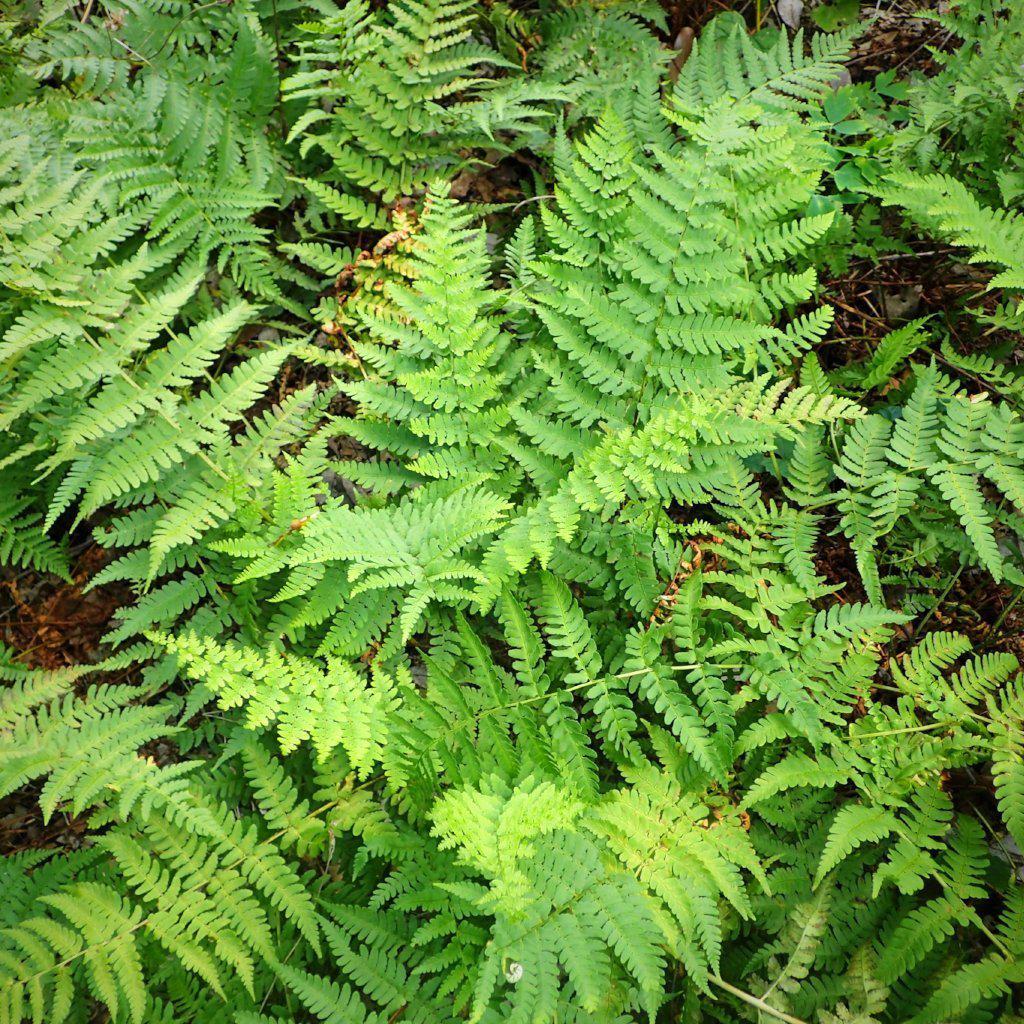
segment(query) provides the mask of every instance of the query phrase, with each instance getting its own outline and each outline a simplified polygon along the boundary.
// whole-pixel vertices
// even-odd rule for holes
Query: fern
[[[1019,430],[1016,415],[1006,406],[968,398],[961,393],[942,393],[940,376],[933,369],[919,370],[910,397],[893,426],[879,415],[856,423],[845,440],[836,471],[847,485],[839,500],[842,527],[853,543],[863,576],[877,598],[875,552],[879,540],[902,529],[904,520],[940,521],[945,518],[958,522],[967,537],[966,558],[982,563],[997,580],[1008,570],[995,530],[1016,534],[1014,519],[1004,514],[1007,503],[1019,499],[1016,457],[1007,441]],[[994,504],[987,493],[989,483],[1004,491],[1003,501]]]
[[[907,96],[908,125],[894,138],[900,157],[922,172],[940,171],[954,175],[991,201],[1013,202],[1021,186],[1021,169],[1013,153],[1019,127],[1014,120],[1014,109],[1019,97],[1019,60],[1024,48],[1024,34],[1020,30],[1020,4],[1011,2],[957,3],[944,13],[931,14],[947,32],[960,40],[960,45],[939,56],[939,73],[913,82]]]
[[[728,99],[739,102],[753,102],[771,111],[805,111],[813,108],[824,96],[838,73],[849,44],[849,36],[843,33],[819,34],[812,37],[809,55],[805,50],[803,35],[800,31],[790,39],[785,31],[779,31],[772,46],[759,46],[749,38],[739,16],[727,15],[717,19],[706,29],[683,67],[672,93],[673,103],[681,110],[687,112]]]
[[[486,73],[512,66],[494,50],[474,39],[472,4],[465,0],[403,0],[384,13],[374,13],[363,0],[354,0],[326,20],[305,25],[310,38],[304,44],[297,72],[284,83],[288,97],[306,106],[291,128],[291,138],[300,138],[302,152],[320,151],[330,164],[324,177],[300,179],[317,201],[343,221],[380,229],[385,223],[381,205],[421,190],[441,175],[452,176],[467,163],[459,151],[501,143],[501,135],[526,132],[550,114],[546,105],[566,94],[557,85],[531,82],[512,76],[497,80]]]
[[[1024,232],[1024,221],[1010,210],[995,209],[982,205],[962,183],[941,175],[922,175],[905,172],[893,175],[883,194],[884,202],[899,205],[928,230],[948,239],[954,244],[974,250],[971,257],[973,261],[994,264],[1002,269],[991,281],[990,287],[1018,289],[1024,288],[1024,273],[1020,266],[1020,247]]]
[[[940,17],[970,45],[887,117],[867,84],[833,94],[853,32],[805,37],[721,15],[673,62],[655,34],[668,24],[650,4],[361,3],[123,1],[30,11],[0,24],[0,362],[0,557],[17,616],[0,613],[0,799],[37,811],[0,861],[0,1021],[224,1024],[451,1022],[791,1021],[826,1024],[1014,1020],[1021,1009],[1024,677],[1011,644],[1024,524],[1019,387],[999,350],[976,352],[974,318],[1002,332],[1016,324],[1015,212],[995,209],[992,183],[1013,202],[1015,161],[974,174],[969,146],[991,154],[1006,103],[978,92],[980,66],[1006,91],[1017,34],[1002,0],[971,0]],[[851,205],[864,253],[872,216],[853,194],[831,195],[837,158],[879,167],[880,195],[997,271],[1002,304],[894,327],[867,358],[844,365],[819,267],[842,264]],[[95,661],[48,672],[24,638],[83,588],[114,618]],[[836,113],[850,98],[867,112],[853,125]],[[67,572],[90,531],[97,547]]]

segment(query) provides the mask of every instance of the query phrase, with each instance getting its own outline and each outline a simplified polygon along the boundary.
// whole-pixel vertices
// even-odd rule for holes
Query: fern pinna
[[[854,228],[829,182],[837,153],[822,109],[845,63],[850,35],[752,32],[737,14],[713,19],[674,68],[652,32],[666,25],[651,5],[294,2],[197,5],[129,0],[55,12],[3,32],[17,71],[0,82],[0,226],[6,243],[0,261],[0,556],[17,588],[27,571],[68,576],[87,529],[109,558],[86,585],[125,588],[101,655],[78,667],[34,668],[31,653],[0,644],[0,798],[37,808],[44,837],[68,823],[77,848],[31,843],[0,860],[0,1022],[149,1024],[793,1022],[797,1024],[986,1024],[1019,1016],[1024,940],[1019,851],[1024,844],[1024,672],[996,623],[987,636],[957,603],[964,584],[1009,587],[1023,582],[1020,388],[994,354],[958,351],[934,316],[895,326],[864,359],[831,356],[833,312],[817,266]],[[1014,323],[1017,255],[1005,243],[1017,220],[947,178],[899,165],[921,120],[899,130],[881,199],[996,269],[1004,303],[970,306],[963,318],[1002,331]],[[474,206],[450,180],[510,153],[528,172],[522,202]],[[579,51],[620,77],[581,72]]]
[[[467,165],[465,149],[507,145],[500,136],[531,132],[539,121],[551,118],[551,104],[569,93],[554,82],[528,80],[499,53],[474,36],[476,17],[471,0],[400,0],[377,12],[364,0],[351,0],[325,20],[306,24],[297,72],[284,83],[290,98],[306,107],[290,130],[303,152],[318,151],[327,159],[326,172],[301,182],[324,212],[363,227],[385,225],[381,206],[424,186],[436,177]],[[496,69],[505,69],[506,78],[493,78]]]

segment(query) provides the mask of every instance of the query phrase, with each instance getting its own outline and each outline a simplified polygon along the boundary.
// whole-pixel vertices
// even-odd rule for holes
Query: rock
[[[779,19],[788,27],[792,29],[797,29],[800,23],[804,7],[803,0],[777,0],[776,9]]]
[[[884,314],[889,321],[898,321],[911,318],[919,307],[923,288],[919,285],[912,285],[891,291],[884,291],[881,296]]]
[[[834,91],[852,84],[852,77],[849,71],[844,67],[834,79],[829,84]]]

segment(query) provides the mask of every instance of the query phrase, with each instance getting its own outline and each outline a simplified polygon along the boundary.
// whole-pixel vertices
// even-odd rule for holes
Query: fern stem
[[[912,733],[916,733],[954,726],[968,720],[964,718],[947,721],[932,723],[925,725],[857,734],[850,737],[851,740],[857,739],[878,738]]]
[[[964,571],[965,565],[962,564],[958,569],[936,601],[928,610],[921,623],[916,627],[916,633],[920,635],[936,610],[945,600],[957,582]]]
[[[786,1013],[771,1006],[758,997],[727,982],[714,974],[709,974],[708,978],[714,984],[744,1002],[771,1016],[788,1024],[808,1024],[804,1020]]]
[[[468,719],[456,724],[455,728],[460,728],[493,714],[527,705],[548,699],[551,695],[549,691],[509,703],[487,708]],[[652,669],[646,667],[628,672],[609,675],[604,675],[562,688],[562,692],[569,693],[578,691],[612,679],[624,680],[651,673]],[[672,671],[686,671],[709,666],[730,669],[738,669],[744,667],[738,663],[691,663],[672,666]]]
[[[1024,589],[1020,589],[1006,605],[989,632],[988,637],[994,637],[998,632],[1008,615],[1024,595]]]
[[[512,208],[511,212],[515,212],[523,206],[532,202],[556,199],[556,196],[552,194],[544,194],[546,195],[541,195],[529,197],[515,204]]]

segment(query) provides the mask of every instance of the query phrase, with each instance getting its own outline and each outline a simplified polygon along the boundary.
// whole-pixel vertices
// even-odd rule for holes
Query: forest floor
[[[86,585],[111,557],[82,527],[71,537],[72,581],[31,571],[0,568],[0,641],[14,651],[24,666],[51,670],[97,662],[103,655],[101,640],[128,596],[115,584],[86,591]],[[983,290],[983,276],[956,262],[949,247],[929,245],[909,253],[894,253],[876,260],[854,259],[841,275],[822,282],[838,316],[832,332],[820,353],[826,368],[863,356],[898,318],[939,315]],[[934,71],[932,48],[942,48],[947,41],[939,27],[918,15],[932,4],[908,0],[886,1],[859,37],[847,66],[852,83],[869,81],[882,72],[895,71],[901,76]],[[1014,590],[992,586],[990,577],[966,573],[958,580],[936,618],[937,624],[967,633],[982,648],[1012,650],[1024,660],[1024,603],[1012,606]],[[83,821],[58,814],[44,826],[35,793],[30,786],[0,802],[0,850],[8,853],[56,843],[75,849],[86,829]],[[682,0],[665,4],[669,27],[665,44],[688,53],[688,37],[722,10],[739,10],[753,23],[759,4],[738,5],[722,0]],[[499,161],[456,179],[452,194],[485,202],[509,202],[522,195],[519,183],[527,169]],[[843,538],[824,538],[817,565],[831,584],[846,583],[849,600],[857,599],[848,582],[857,578],[852,553]],[[278,401],[307,382],[286,367],[275,393]]]

